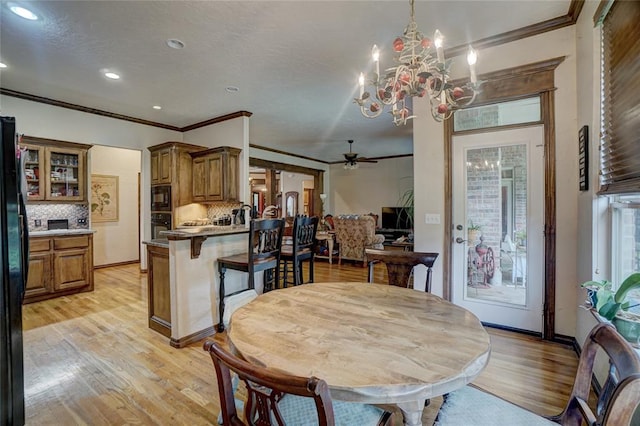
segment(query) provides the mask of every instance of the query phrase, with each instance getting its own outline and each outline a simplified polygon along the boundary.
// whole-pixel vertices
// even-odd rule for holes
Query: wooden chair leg
[[[312,283],[314,282],[314,259],[315,258],[311,257],[309,263],[309,282]]]
[[[218,265],[219,269],[220,282],[219,285],[219,323],[217,329],[220,333],[224,331],[223,317],[224,307],[224,298],[225,290],[224,281],[226,268],[222,265]]]
[[[301,262],[294,258],[293,264],[294,286],[297,286],[303,283],[302,277]]]

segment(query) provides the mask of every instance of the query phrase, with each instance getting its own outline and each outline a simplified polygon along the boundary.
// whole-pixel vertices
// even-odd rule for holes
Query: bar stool
[[[293,272],[293,285],[299,285],[304,283],[302,268],[302,261],[309,260],[309,282],[314,282],[314,258],[317,241],[315,237],[319,221],[318,216],[310,217],[299,215],[294,220],[291,245],[283,245],[281,252],[281,260],[283,267],[283,287],[287,287],[289,274]],[[291,263],[291,270],[288,268]]]
[[[247,290],[243,289],[226,295],[224,281],[226,269],[230,269],[248,273],[248,289],[255,289],[254,278],[256,272],[265,271],[265,291],[269,288],[276,288],[279,284],[279,268],[284,219],[261,219],[259,220],[251,220],[250,225],[248,244],[248,252],[240,254],[217,258],[217,264],[220,277],[219,300],[219,315],[218,332],[224,331],[223,317],[225,304],[224,298]],[[269,283],[267,283],[268,270],[275,269],[275,277],[270,277]]]

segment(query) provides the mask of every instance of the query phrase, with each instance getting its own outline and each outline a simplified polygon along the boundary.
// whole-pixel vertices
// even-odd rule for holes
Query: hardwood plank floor
[[[26,413],[28,425],[99,425],[132,424],[175,425],[179,424],[200,425],[215,423],[219,407],[214,371],[209,357],[198,343],[182,349],[172,348],[165,337],[149,329],[147,325],[147,291],[146,274],[140,273],[138,265],[125,265],[95,270],[95,291],[26,305],[23,309]],[[475,382],[481,387],[540,414],[554,414],[561,411],[568,397],[577,365],[577,358],[572,348],[519,334],[491,329],[492,353],[488,367]],[[366,281],[367,269],[353,264],[333,265],[319,260],[316,264],[316,281]],[[423,424],[431,425],[442,398],[435,398],[423,414]],[[384,269],[376,268],[375,282],[385,282]],[[402,424],[399,413],[394,415],[394,424]],[[214,336],[215,340],[224,341],[225,333]]]

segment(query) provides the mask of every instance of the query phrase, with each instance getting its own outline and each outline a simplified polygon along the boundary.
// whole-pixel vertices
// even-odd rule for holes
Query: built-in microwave
[[[171,211],[171,186],[169,185],[151,186],[151,211]]]

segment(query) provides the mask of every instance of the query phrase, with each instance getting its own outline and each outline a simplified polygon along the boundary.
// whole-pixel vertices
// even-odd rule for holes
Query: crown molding
[[[0,94],[40,103],[92,114],[107,117],[160,128],[176,131],[180,131],[179,127],[137,118],[115,113],[70,103],[49,98],[26,93],[4,88],[0,88]]]
[[[40,103],[96,115],[127,121],[139,124],[151,126],[179,132],[184,132],[244,116],[249,117],[253,114],[247,111],[240,111],[213,118],[184,127],[180,127],[138,118],[84,106],[35,95],[4,88],[0,88],[0,94]]]
[[[584,0],[572,0],[569,7],[567,14],[554,18],[510,31],[474,41],[470,43],[476,51],[508,43],[558,29],[575,24],[584,5]],[[445,56],[452,57],[462,55],[467,52],[469,44],[463,44],[445,50]]]

